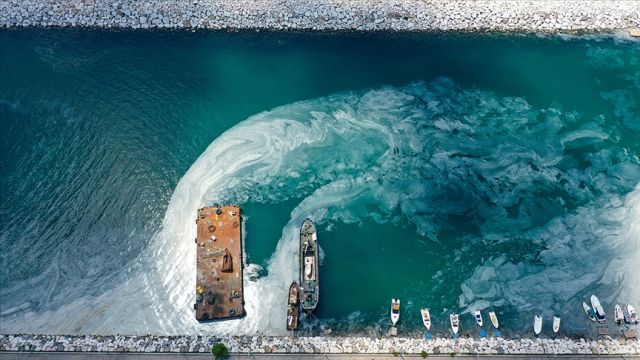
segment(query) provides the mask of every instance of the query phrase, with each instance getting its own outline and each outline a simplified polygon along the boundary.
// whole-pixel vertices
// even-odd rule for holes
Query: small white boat
[[[596,321],[595,312],[586,302],[583,302],[583,310],[590,320],[595,321]]]
[[[481,327],[483,326],[483,319],[480,310],[476,310],[475,313],[475,319],[477,324]]]
[[[459,315],[454,313],[455,314],[450,314],[450,321],[452,330],[454,334],[458,334],[459,328]]]
[[[637,313],[635,309],[632,305],[628,304],[627,306],[627,310],[632,323],[637,324],[638,322]]]
[[[598,298],[594,295],[592,295],[591,298],[591,303],[592,307],[595,312],[596,320],[600,323],[604,323],[605,321],[605,313],[600,303]]]
[[[489,316],[492,324],[497,330],[499,327],[499,323],[496,315],[494,311],[490,311],[492,312],[489,312]]]
[[[557,316],[554,316],[553,323],[553,331],[554,333],[558,333],[560,326],[561,318]]]
[[[423,323],[427,330],[430,330],[431,324],[431,320],[429,311],[427,308],[423,308],[422,310],[421,308],[421,314]]]
[[[614,310],[614,317],[615,321],[619,326],[624,320],[624,315],[621,307],[617,304],[616,303]]]
[[[538,335],[541,333],[542,325],[542,317],[538,315],[536,315],[534,319],[534,332],[537,336]]]
[[[623,310],[624,323],[628,325],[632,324],[632,322],[629,314],[626,308]]]
[[[395,326],[399,319],[400,313],[400,300],[398,299],[392,299],[391,304],[391,309],[390,313],[392,324]]]

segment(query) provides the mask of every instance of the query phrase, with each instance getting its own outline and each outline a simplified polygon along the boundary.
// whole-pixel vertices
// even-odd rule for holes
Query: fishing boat
[[[459,330],[459,315],[454,313],[455,314],[450,314],[450,320],[451,326],[453,333],[457,335]]]
[[[476,310],[475,313],[475,319],[477,324],[481,327],[483,326],[483,319],[480,310]]]
[[[616,303],[614,310],[614,319],[616,323],[616,324],[621,325],[624,320],[624,315],[621,307],[617,304]]]
[[[594,295],[592,295],[591,298],[591,304],[594,311],[595,311],[596,319],[599,323],[604,323],[605,321],[605,313],[600,303],[598,298]]]
[[[431,324],[431,320],[429,311],[427,308],[423,308],[422,310],[421,308],[421,315],[423,323],[427,330],[430,330]]]
[[[560,324],[561,318],[557,316],[554,316],[553,323],[553,332],[557,334],[560,328]]]
[[[392,299],[391,304],[391,306],[390,315],[393,326],[395,326],[399,319],[400,313],[400,300],[398,299]]]
[[[287,321],[286,326],[287,330],[296,330],[298,325],[299,311],[299,302],[298,297],[299,289],[298,284],[294,281],[290,286],[288,299],[287,314]]]
[[[302,309],[308,312],[315,310],[319,300],[319,294],[318,251],[316,227],[311,219],[307,218],[303,222],[301,226],[300,233],[300,298]]]
[[[489,316],[492,324],[497,330],[499,327],[499,323],[496,315],[494,311],[490,311],[492,312],[489,312]]]
[[[627,307],[627,311],[629,314],[630,319],[632,323],[637,324],[638,322],[637,313],[635,309],[632,305],[628,304]]]
[[[541,333],[542,325],[542,318],[540,315],[536,315],[534,319],[534,332],[537,336],[538,335]]]
[[[583,302],[583,310],[590,320],[595,321],[596,321],[595,312],[586,302]]]

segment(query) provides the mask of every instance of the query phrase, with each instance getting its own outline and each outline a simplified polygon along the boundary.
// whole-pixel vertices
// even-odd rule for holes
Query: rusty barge
[[[243,270],[240,207],[235,205],[215,206],[198,209],[196,221],[197,231],[197,236],[195,240],[197,248],[196,263],[196,300],[194,304],[195,316],[198,321],[205,321],[236,318],[244,316]]]

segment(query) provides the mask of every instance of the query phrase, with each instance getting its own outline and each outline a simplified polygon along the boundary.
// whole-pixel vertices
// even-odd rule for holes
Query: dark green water
[[[563,316],[563,334],[590,333],[593,329],[581,313],[580,303],[596,292],[611,318],[614,304],[640,300],[640,243],[640,42],[602,37],[578,38],[478,35],[130,32],[82,30],[1,30],[0,35],[0,135],[1,157],[0,314],[2,332],[87,333],[283,333],[286,290],[296,275],[296,228],[307,215],[317,220],[322,253],[320,305],[314,321],[305,321],[304,331],[332,330],[375,333],[387,331],[389,300],[398,296],[403,303],[400,332],[420,333],[419,308],[430,307],[437,334],[446,335],[449,313],[476,310],[497,311],[506,334],[529,333],[534,313]],[[240,202],[246,215],[247,317],[241,321],[201,325],[195,322],[191,308],[194,278],[193,220],[196,208],[216,202]],[[478,333],[470,314],[462,314],[462,332]]]

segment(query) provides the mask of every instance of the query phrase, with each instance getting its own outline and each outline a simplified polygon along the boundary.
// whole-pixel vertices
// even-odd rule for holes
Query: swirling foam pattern
[[[401,88],[383,87],[363,92],[348,92],[288,105],[250,117],[216,139],[189,169],[174,191],[159,233],[131,279],[100,297],[98,310],[76,302],[47,315],[48,321],[62,320],[55,330],[107,333],[187,332],[283,334],[283,312],[288,284],[296,277],[297,227],[304,217],[311,216],[322,226],[371,220],[380,223],[409,224],[422,236],[436,243],[444,241],[443,231],[459,231],[467,246],[497,247],[507,244],[536,249],[532,255],[515,260],[501,253],[485,258],[460,286],[458,308],[465,310],[501,305],[523,310],[523,320],[530,310],[560,311],[575,308],[590,291],[600,289],[604,301],[640,299],[638,268],[640,228],[640,163],[637,150],[623,143],[621,132],[637,131],[611,118],[583,119],[580,114],[555,108],[535,109],[523,98],[499,96],[488,91],[463,89],[444,77],[431,83],[417,82]],[[246,317],[240,320],[198,325],[192,312],[195,246],[189,240],[195,236],[194,220],[196,208],[218,202],[278,202],[288,199],[301,199],[293,211],[262,278],[256,275],[259,267],[250,263],[245,270]],[[457,271],[459,257],[442,271]],[[22,329],[15,318],[6,318],[12,329]],[[33,315],[30,327],[46,322]],[[566,319],[569,327],[579,328],[578,321]],[[257,234],[245,234],[253,242]]]

